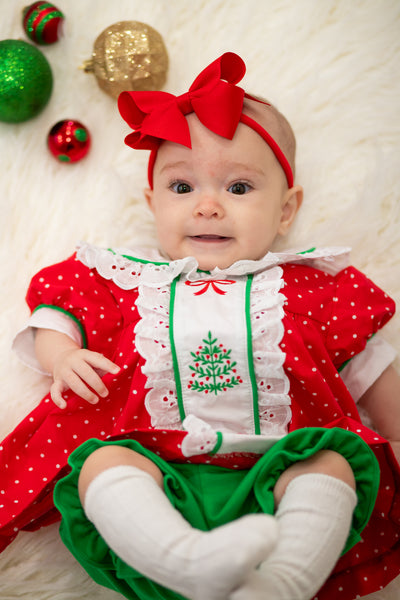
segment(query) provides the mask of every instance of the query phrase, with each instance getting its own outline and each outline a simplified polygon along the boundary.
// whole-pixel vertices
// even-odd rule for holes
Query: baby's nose
[[[211,194],[203,194],[199,200],[195,208],[196,215],[201,216],[208,218],[216,217],[220,218],[224,212],[223,207],[217,195]]]

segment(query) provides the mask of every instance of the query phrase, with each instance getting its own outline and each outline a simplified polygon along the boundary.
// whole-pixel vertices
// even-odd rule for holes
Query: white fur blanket
[[[102,245],[128,246],[132,243],[155,243],[151,218],[142,200],[142,189],[146,184],[146,153],[136,153],[122,144],[127,128],[118,115],[115,101],[98,89],[95,78],[77,69],[91,54],[94,40],[104,28],[120,20],[137,20],[151,25],[163,35],[171,61],[166,90],[182,94],[200,70],[226,50],[240,53],[249,68],[243,85],[251,92],[268,98],[285,113],[292,123],[298,139],[298,181],[305,187],[305,204],[287,245],[348,245],[353,247],[353,262],[400,302],[400,206],[397,181],[400,159],[400,5],[398,0],[234,0],[117,0],[55,0],[66,16],[64,39],[43,50],[53,69],[54,89],[49,104],[37,118],[15,125],[0,123],[0,229],[1,274],[0,345],[0,438],[4,437],[44,394],[49,381],[20,364],[10,351],[11,339],[29,314],[23,298],[30,278],[39,268],[68,256],[79,239]],[[24,599],[35,600],[110,600],[121,596],[92,583],[61,543],[55,525],[35,533],[22,533],[0,557],[0,597],[4,600]],[[59,164],[46,150],[46,135],[52,125],[63,118],[76,118],[88,126],[93,138],[91,153],[81,162],[73,165]],[[21,9],[30,2],[1,0],[0,38],[25,38],[21,25]],[[386,328],[384,336],[400,351],[400,317],[396,317]],[[371,600],[400,598],[400,580],[371,596]]]

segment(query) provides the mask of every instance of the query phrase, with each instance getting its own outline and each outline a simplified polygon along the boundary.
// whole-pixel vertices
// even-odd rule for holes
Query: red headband
[[[260,124],[242,112],[244,97],[260,102],[235,84],[243,78],[246,70],[245,63],[237,54],[227,52],[213,62],[201,72],[190,87],[188,92],[179,96],[159,91],[121,92],[118,101],[118,107],[121,115],[134,131],[125,138],[125,143],[132,148],[151,150],[148,169],[149,183],[152,188],[153,168],[159,146],[165,140],[181,144],[191,148],[190,131],[185,115],[194,112],[202,124],[210,130],[226,139],[232,139],[239,122],[246,124],[258,133],[272,149],[285,174],[289,188],[293,186],[293,174],[289,162],[275,140]]]

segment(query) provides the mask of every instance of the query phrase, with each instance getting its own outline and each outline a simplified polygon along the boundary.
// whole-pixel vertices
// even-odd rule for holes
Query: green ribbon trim
[[[44,304],[40,304],[34,309],[33,314],[37,311],[42,308],[49,308],[60,312],[64,314],[74,321],[77,325],[80,331],[82,338],[82,343],[84,348],[88,348],[86,333],[81,323],[74,315],[60,307],[52,305]]]
[[[249,275],[247,278],[245,294],[245,311],[247,335],[247,346],[248,366],[250,381],[251,381],[253,402],[254,428],[254,433],[259,436],[261,432],[259,413],[258,392],[254,366],[254,362],[252,342],[252,331],[250,309],[250,300],[251,288],[253,280],[253,275]]]
[[[182,387],[175,343],[174,336],[174,312],[176,293],[176,286],[181,276],[177,276],[171,284],[169,315],[169,334],[173,364],[174,375],[175,379],[179,412],[182,423],[186,416],[183,402],[182,391]]]

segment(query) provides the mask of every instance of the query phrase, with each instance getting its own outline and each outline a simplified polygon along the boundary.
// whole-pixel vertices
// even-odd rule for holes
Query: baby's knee
[[[341,480],[350,486],[354,490],[357,488],[353,471],[348,461],[342,455],[335,451],[329,450],[321,450],[309,458],[295,463],[282,473],[275,486],[274,491],[275,503],[279,504],[288,484],[296,477],[303,474],[312,473],[326,474]]]
[[[151,460],[137,452],[123,446],[114,445],[110,445],[99,448],[89,455],[83,465],[79,476],[78,485],[79,496],[82,504],[83,504],[87,489],[96,476],[102,472],[113,467],[121,465],[127,465],[136,467],[149,473],[162,488],[163,477],[161,471]]]

